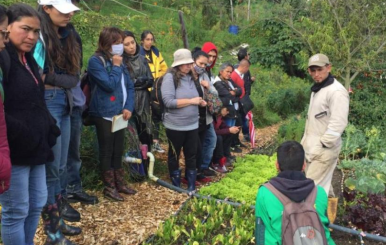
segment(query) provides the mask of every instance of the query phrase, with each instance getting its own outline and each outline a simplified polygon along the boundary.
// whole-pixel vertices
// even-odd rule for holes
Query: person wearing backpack
[[[281,244],[290,245],[307,244],[330,245],[336,245],[332,239],[328,228],[329,222],[327,215],[327,195],[323,188],[315,185],[313,180],[305,177],[304,170],[306,166],[304,149],[300,143],[293,141],[287,141],[280,145],[277,151],[277,158],[276,167],[278,171],[278,175],[259,188],[256,200],[255,208],[256,226],[256,245],[264,245]]]
[[[183,147],[185,159],[186,173],[186,177],[188,184],[188,191],[195,191],[195,184],[197,172],[196,163],[196,158],[198,141],[199,113],[198,106],[206,107],[207,103],[199,96],[191,69],[194,62],[190,51],[186,49],[178,49],[174,54],[174,61],[172,66],[165,75],[161,86],[162,98],[164,104],[165,110],[163,118],[163,123],[166,129],[166,134],[169,140],[168,161],[168,167],[173,186],[180,187],[181,181],[181,169],[179,169],[179,161],[180,153]]]
[[[125,128],[112,133],[112,117],[122,114],[123,120],[127,121],[130,119],[134,110],[134,86],[126,66],[122,63],[124,48],[123,44],[124,34],[120,29],[114,27],[105,27],[101,32],[99,38],[97,52],[89,59],[88,66],[88,75],[92,93],[89,111],[90,120],[96,127],[99,150],[99,159],[104,186],[103,195],[113,201],[124,201],[124,199],[119,193],[130,195],[137,193],[128,187],[124,177],[125,173],[122,164],[122,159],[124,148],[124,136]]]

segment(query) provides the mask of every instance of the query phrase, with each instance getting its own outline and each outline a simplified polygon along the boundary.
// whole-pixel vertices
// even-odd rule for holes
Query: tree
[[[300,52],[305,62],[310,55],[321,52],[328,55],[335,69],[333,74],[340,77],[344,82],[345,87],[349,88],[350,84],[357,76],[361,71],[372,71],[377,69],[380,65],[384,65],[383,57],[385,50],[386,38],[385,31],[386,9],[385,7],[386,1],[381,0],[284,0],[280,2],[282,6],[275,14],[275,17],[290,27],[303,41],[308,49]]]

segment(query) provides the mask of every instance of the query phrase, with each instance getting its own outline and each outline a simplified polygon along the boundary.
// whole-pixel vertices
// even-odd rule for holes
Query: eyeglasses
[[[2,37],[4,40],[8,40],[10,32],[11,31],[5,30],[1,30],[0,32],[2,36]]]

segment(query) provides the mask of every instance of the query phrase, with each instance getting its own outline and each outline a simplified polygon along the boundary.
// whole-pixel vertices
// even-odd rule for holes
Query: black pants
[[[243,124],[242,120],[243,112],[242,113],[240,108],[237,112],[237,116],[235,126],[242,126]],[[239,137],[240,132],[241,130],[236,134],[232,134],[233,139],[231,144],[232,146],[239,145],[241,143]]]
[[[124,144],[124,129],[118,131],[114,133],[111,133],[112,122],[99,117],[92,117],[90,118],[96,127],[99,149],[99,159],[101,167],[102,172],[104,172],[113,169],[118,169],[122,168],[122,160]]]
[[[160,126],[162,122],[162,115],[160,115],[153,111],[152,113],[153,129],[153,139],[155,140],[159,140],[159,136]]]
[[[136,127],[139,139],[139,140],[141,143],[142,144],[147,144],[148,146],[149,151],[151,151],[152,143],[152,135],[150,135],[147,131],[146,123],[141,121],[140,117],[136,115],[134,115],[134,120]]]
[[[196,159],[198,136],[198,131],[197,129],[189,131],[179,131],[168,129],[166,129],[166,134],[168,138],[169,142],[168,157],[168,167],[170,173],[174,171],[179,169],[179,158],[182,147],[184,152],[186,169],[191,170],[196,170]]]
[[[223,157],[231,157],[230,148],[232,142],[233,134],[229,134],[227,135],[217,135],[217,142],[216,147],[213,154],[213,162],[216,162]]]

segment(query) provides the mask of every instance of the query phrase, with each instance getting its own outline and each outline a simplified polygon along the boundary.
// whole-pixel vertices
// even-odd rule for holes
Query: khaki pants
[[[306,159],[307,164],[306,169],[306,177],[314,180],[315,184],[323,187],[329,197],[334,197],[335,195],[331,183],[334,171],[336,167],[340,150],[340,148],[330,149],[323,148],[322,152],[311,159]]]

